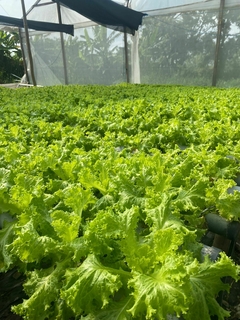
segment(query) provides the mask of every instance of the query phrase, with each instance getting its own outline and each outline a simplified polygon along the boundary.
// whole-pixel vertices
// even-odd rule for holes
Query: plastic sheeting
[[[131,7],[136,10],[141,11],[146,11],[163,9],[182,6],[193,4],[206,2],[206,0],[163,0],[159,1],[155,0],[133,0],[131,3]]]
[[[60,3],[65,5],[69,8],[77,12],[95,22],[118,31],[130,33],[134,35],[135,31],[137,31],[142,22],[142,19],[145,13],[138,12],[110,0],[61,0]]]
[[[60,32],[64,32],[69,34],[73,36],[74,34],[74,30],[73,25],[58,24],[56,23],[42,22],[30,20],[28,20],[28,27],[31,29],[42,31]],[[0,24],[2,24],[8,26],[15,26],[20,28],[24,28],[24,24],[22,19],[7,17],[0,15]]]
[[[19,0],[0,0],[0,15],[1,15],[9,16],[17,18],[22,18],[22,10],[21,1]],[[25,4],[26,10],[29,10],[34,3],[36,3],[36,0],[25,0]]]
[[[69,83],[77,84],[112,84],[126,81],[126,69],[130,74],[130,81],[134,83],[165,84],[177,84],[207,86],[212,86],[213,71],[216,60],[216,46],[219,23],[219,11],[221,0],[135,0],[129,2],[132,9],[141,10],[148,13],[135,35],[127,35],[127,49],[124,40],[123,34],[101,26],[76,12],[64,6],[61,7],[61,14],[63,23],[67,24],[71,21],[74,25],[75,29],[74,37],[64,34],[63,47],[58,33],[42,33],[34,31],[30,32],[30,41],[34,52],[33,57],[37,78],[37,84],[44,85],[64,84],[63,59],[62,48],[64,47],[66,54],[66,61]],[[229,87],[233,86],[240,87],[240,26],[239,22],[240,10],[240,0],[225,0],[222,24],[220,34],[220,45],[217,64],[217,86]],[[40,0],[39,5],[34,7],[28,14],[28,19],[45,21],[58,22],[58,16],[55,3],[48,0]],[[3,2],[12,3],[16,0],[0,0],[0,9]],[[126,49],[128,53],[128,67],[125,58]],[[25,0],[26,4],[30,2],[33,4],[34,0]],[[7,6],[3,8],[8,12]],[[126,2],[121,0],[122,4]]]
[[[66,55],[67,75],[69,84],[104,84],[109,85],[115,83],[121,83],[126,81],[124,65],[124,47],[123,34],[106,28],[101,26],[93,26],[86,28],[80,28],[75,31],[75,37],[64,35],[64,46]],[[63,63],[61,43],[60,37],[56,34],[43,34],[30,37],[34,66],[35,76],[39,85],[45,86],[65,83],[63,68]],[[26,51],[26,46],[24,45],[24,51]]]
[[[219,10],[221,0],[165,0],[161,1],[149,0],[132,0],[132,8],[136,10],[145,12],[149,15],[159,15],[176,14],[180,12],[184,12],[208,10]],[[224,8],[240,7],[240,0],[225,0]]]
[[[149,14],[154,13],[154,11],[165,13],[168,12],[179,12],[195,10],[204,10],[215,9],[219,8],[220,0],[131,0],[131,7],[135,10],[146,12]],[[240,0],[225,0],[225,7],[231,7],[240,6]]]

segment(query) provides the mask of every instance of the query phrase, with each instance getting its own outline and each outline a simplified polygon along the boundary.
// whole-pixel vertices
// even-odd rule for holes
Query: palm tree
[[[77,70],[78,77],[81,77],[85,83],[95,83],[110,84],[116,82],[124,81],[122,77],[122,64],[123,54],[120,47],[122,44],[120,37],[121,33],[113,31],[109,32],[109,29],[101,26],[95,26],[84,30],[84,33],[80,36],[80,40],[76,39],[69,39],[69,43],[67,44],[68,50],[74,51],[73,58],[69,61],[72,71],[70,77],[73,77]],[[72,54],[67,55],[69,58]]]
[[[14,75],[20,77],[23,75],[24,71],[23,66],[21,49],[20,48],[19,37],[18,33],[15,32],[11,33],[3,31],[0,31],[0,83],[5,83],[10,82],[14,80]]]

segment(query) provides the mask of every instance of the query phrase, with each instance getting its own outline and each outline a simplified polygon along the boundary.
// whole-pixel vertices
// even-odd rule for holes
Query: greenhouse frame
[[[23,27],[14,27],[4,24],[0,28],[8,31],[18,28],[21,37],[22,51],[25,64],[25,75],[21,81],[29,84],[45,86],[63,84],[104,84],[109,85],[123,82],[153,84],[172,84],[204,86],[233,87],[240,87],[240,0],[135,0],[129,1],[119,0],[114,2],[135,12],[142,13],[143,19],[134,32],[130,33],[124,25],[122,30],[113,25],[107,26],[85,16],[71,9],[70,1],[64,0],[59,2],[47,0],[25,0],[23,9],[19,1],[11,0],[0,0],[0,16],[25,20]],[[70,26],[74,26],[74,35],[64,31],[51,31],[31,29],[30,21]]]

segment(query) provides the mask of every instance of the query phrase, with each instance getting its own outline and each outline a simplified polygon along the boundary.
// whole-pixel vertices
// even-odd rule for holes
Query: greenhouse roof
[[[41,22],[32,20],[28,20],[28,27],[31,29],[42,31],[62,32],[69,33],[67,34],[74,35],[74,30],[73,25],[69,25],[45,22]],[[8,17],[0,15],[0,23],[7,26],[14,26],[22,28],[24,27],[23,19],[14,18],[12,17]]]
[[[63,0],[59,1],[54,0],[50,1],[42,0],[38,0],[34,2],[29,0],[25,0],[25,6],[28,12],[27,18],[30,19],[33,14],[33,20],[37,21],[46,22],[42,26],[41,23],[37,25],[33,23],[28,23],[30,29],[49,31],[62,31],[53,26],[54,25],[48,27],[46,23],[59,23],[59,17],[56,13],[56,5],[54,9],[55,14],[52,14],[52,8],[49,10],[51,4],[55,2],[59,2],[62,7],[62,11],[66,11],[67,7],[72,13],[68,14],[68,23],[72,24],[77,22],[81,22],[81,16],[97,23],[118,31],[126,32],[134,34],[142,22],[142,17],[146,14],[134,10],[125,6],[121,2],[120,4],[115,1],[109,0]],[[0,0],[0,23],[7,25],[14,25],[22,28],[23,22],[15,19],[22,17],[22,9],[20,4],[15,3],[15,0],[8,1]],[[38,14],[38,8],[44,8],[44,15]],[[70,25],[63,31],[72,34],[74,33],[69,30]],[[74,14],[74,12],[79,13],[79,20]],[[15,8],[14,2],[17,6]],[[8,6],[10,2],[11,6]]]
[[[110,0],[61,0],[60,3],[77,12],[93,21],[97,22],[97,23],[114,29],[119,31],[126,32],[134,34],[138,29],[139,25],[141,25],[144,13],[136,11]],[[52,1],[57,2],[56,0]]]
[[[147,13],[148,15],[155,14],[167,14],[170,12],[182,12],[184,11],[212,9],[219,8],[219,0],[152,0],[129,0],[129,7],[134,10],[143,13]],[[88,15],[85,16],[77,11],[69,9],[72,5],[79,7],[77,3],[81,2],[81,6],[85,7],[96,6],[95,0],[92,1],[88,0],[63,0],[60,2],[66,5],[61,7],[62,23],[67,24],[73,24],[75,28],[90,25],[94,23],[91,19],[95,18],[95,21],[101,24],[100,18],[95,11],[94,16],[89,18]],[[59,23],[58,16],[55,3],[50,0],[24,0],[28,19],[38,21],[55,23]],[[22,14],[21,1],[17,0],[0,0],[0,15],[18,18],[22,18]],[[225,0],[225,7],[233,7],[240,6],[239,0]],[[123,0],[112,0],[114,6],[117,4],[125,5],[127,1]],[[128,8],[122,8],[122,6],[118,6],[119,11],[127,9]],[[110,0],[105,1],[101,0],[98,5],[103,2],[108,4]],[[112,16],[112,12],[108,12],[107,14]],[[111,24],[104,21],[107,26]]]

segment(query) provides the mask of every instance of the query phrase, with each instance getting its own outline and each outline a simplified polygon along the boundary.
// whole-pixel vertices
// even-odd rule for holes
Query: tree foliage
[[[211,85],[212,76],[215,56],[218,22],[218,11],[197,11],[161,16],[150,16],[145,19],[145,23],[140,33],[140,48],[139,48],[141,68],[141,78],[142,82],[151,83],[173,83],[203,85]],[[221,35],[217,77],[220,84],[236,84],[239,80],[240,61],[239,60],[240,51],[239,47],[240,37],[239,12],[238,10],[229,9],[224,11],[224,16]]]
[[[139,32],[139,49],[141,82],[145,83],[198,85],[203,86],[211,86],[212,82],[218,27],[219,10],[209,10],[171,14],[160,16],[147,16]],[[126,81],[123,34],[107,29],[101,25],[84,28],[76,29],[75,36],[64,38],[64,44],[66,53],[67,67],[69,83],[88,84],[112,84]],[[240,62],[240,12],[237,8],[224,9],[218,59],[217,80],[217,86],[239,86]],[[42,70],[46,70],[45,65],[54,73],[60,82],[64,83],[62,52],[60,37],[56,37],[44,35],[38,35],[31,39],[34,50],[44,63]],[[131,38],[128,36],[128,48],[131,48]],[[11,49],[11,58],[17,53]],[[129,50],[129,64],[131,59]],[[7,59],[5,53],[3,58]],[[12,71],[9,73],[17,73]]]
[[[14,81],[17,78],[13,76],[15,75],[19,77],[23,76],[24,71],[23,70],[22,55],[19,42],[19,36],[17,32],[10,33],[4,31],[0,31],[0,83],[6,83]]]

